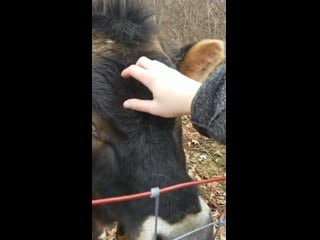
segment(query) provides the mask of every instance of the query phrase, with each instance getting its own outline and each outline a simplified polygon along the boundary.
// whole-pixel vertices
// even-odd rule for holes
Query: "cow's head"
[[[123,69],[136,62],[140,56],[144,56],[161,61],[172,67],[176,67],[182,72],[195,79],[202,80],[206,78],[212,70],[223,58],[223,43],[215,40],[207,40],[185,47],[178,56],[176,49],[168,49],[163,39],[158,35],[158,27],[153,20],[151,13],[138,0],[99,0],[93,1],[92,14],[92,41],[93,47],[92,58],[92,177],[93,198],[112,197],[148,191],[154,187],[164,187],[192,180],[185,170],[185,157],[182,145],[181,127],[179,120],[157,117],[145,113],[124,109],[123,102],[129,98],[152,99],[152,93],[138,81],[121,78],[120,74]],[[205,224],[211,221],[210,209],[199,196],[198,189],[193,187],[162,195],[160,203],[158,229],[159,239],[171,239]],[[94,207],[94,224],[118,221],[124,227],[129,239],[151,239],[154,228],[154,200],[148,199]],[[212,230],[208,229],[198,233],[198,239],[210,239]],[[182,60],[177,61],[181,56]]]

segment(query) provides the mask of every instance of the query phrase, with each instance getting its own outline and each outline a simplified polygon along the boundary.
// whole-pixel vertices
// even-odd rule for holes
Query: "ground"
[[[192,126],[190,120],[190,116],[182,116],[183,128],[183,143],[187,161],[187,166],[188,174],[195,180],[207,179],[219,176],[225,176],[226,170],[226,150],[225,146],[219,144],[213,140],[200,135]],[[226,203],[226,186],[225,181],[221,182],[216,182],[202,185],[200,187],[201,194],[211,209],[213,218],[216,221],[224,216],[224,214]],[[226,240],[226,233],[225,228],[221,228],[215,240]],[[115,240],[115,226],[107,231],[108,240]]]
[[[183,116],[182,120],[183,122],[183,143],[187,161],[188,174],[195,180],[207,179],[219,176],[226,176],[226,150],[225,146],[218,143],[212,139],[200,135],[192,126],[190,120],[190,116]],[[225,213],[226,203],[226,186],[225,181],[221,182],[216,182],[200,185],[201,196],[203,197],[211,209],[213,218],[216,222],[220,217],[221,221]],[[225,228],[221,228],[215,240],[222,240],[226,239]]]

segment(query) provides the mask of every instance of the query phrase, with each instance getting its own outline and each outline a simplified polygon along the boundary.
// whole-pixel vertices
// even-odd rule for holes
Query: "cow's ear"
[[[182,57],[181,61],[177,64],[177,68],[180,72],[189,77],[195,80],[202,82],[206,80],[210,74],[214,71],[215,67],[223,61],[225,57],[224,46],[224,42],[220,40],[210,39],[206,39],[187,46],[182,49]]]

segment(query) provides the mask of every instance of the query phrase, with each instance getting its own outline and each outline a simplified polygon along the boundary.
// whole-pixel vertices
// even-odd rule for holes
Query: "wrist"
[[[185,104],[184,113],[182,114],[187,114],[187,115],[191,114],[192,103],[194,98],[196,95],[198,91],[201,86],[202,85],[198,82],[193,82],[195,83],[191,86],[185,99],[186,99]]]

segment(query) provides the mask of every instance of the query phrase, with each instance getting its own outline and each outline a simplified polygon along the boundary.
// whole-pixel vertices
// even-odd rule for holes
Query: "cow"
[[[162,37],[155,22],[151,11],[139,0],[93,0],[92,5],[92,198],[95,199],[133,194],[148,191],[154,187],[163,188],[172,185],[192,180],[186,170],[186,161],[182,143],[182,130],[180,118],[163,118],[123,108],[123,102],[129,98],[152,99],[152,94],[147,88],[137,81],[130,79],[124,79],[119,75],[123,69],[136,62],[140,56],[146,56],[152,59],[161,61],[195,79],[203,81],[223,59],[224,54],[223,43],[217,40],[205,40],[191,44],[180,49],[170,47],[170,41]],[[155,203],[152,198],[97,206],[93,206],[92,213],[92,239],[105,239],[104,226],[114,222],[118,222],[117,239],[146,240],[153,238],[155,217],[154,212]],[[160,200],[157,236],[158,240],[172,239],[196,228],[212,222],[210,209],[200,195],[197,187],[191,187],[160,195]],[[207,228],[193,235],[191,239],[212,239],[212,228]]]

